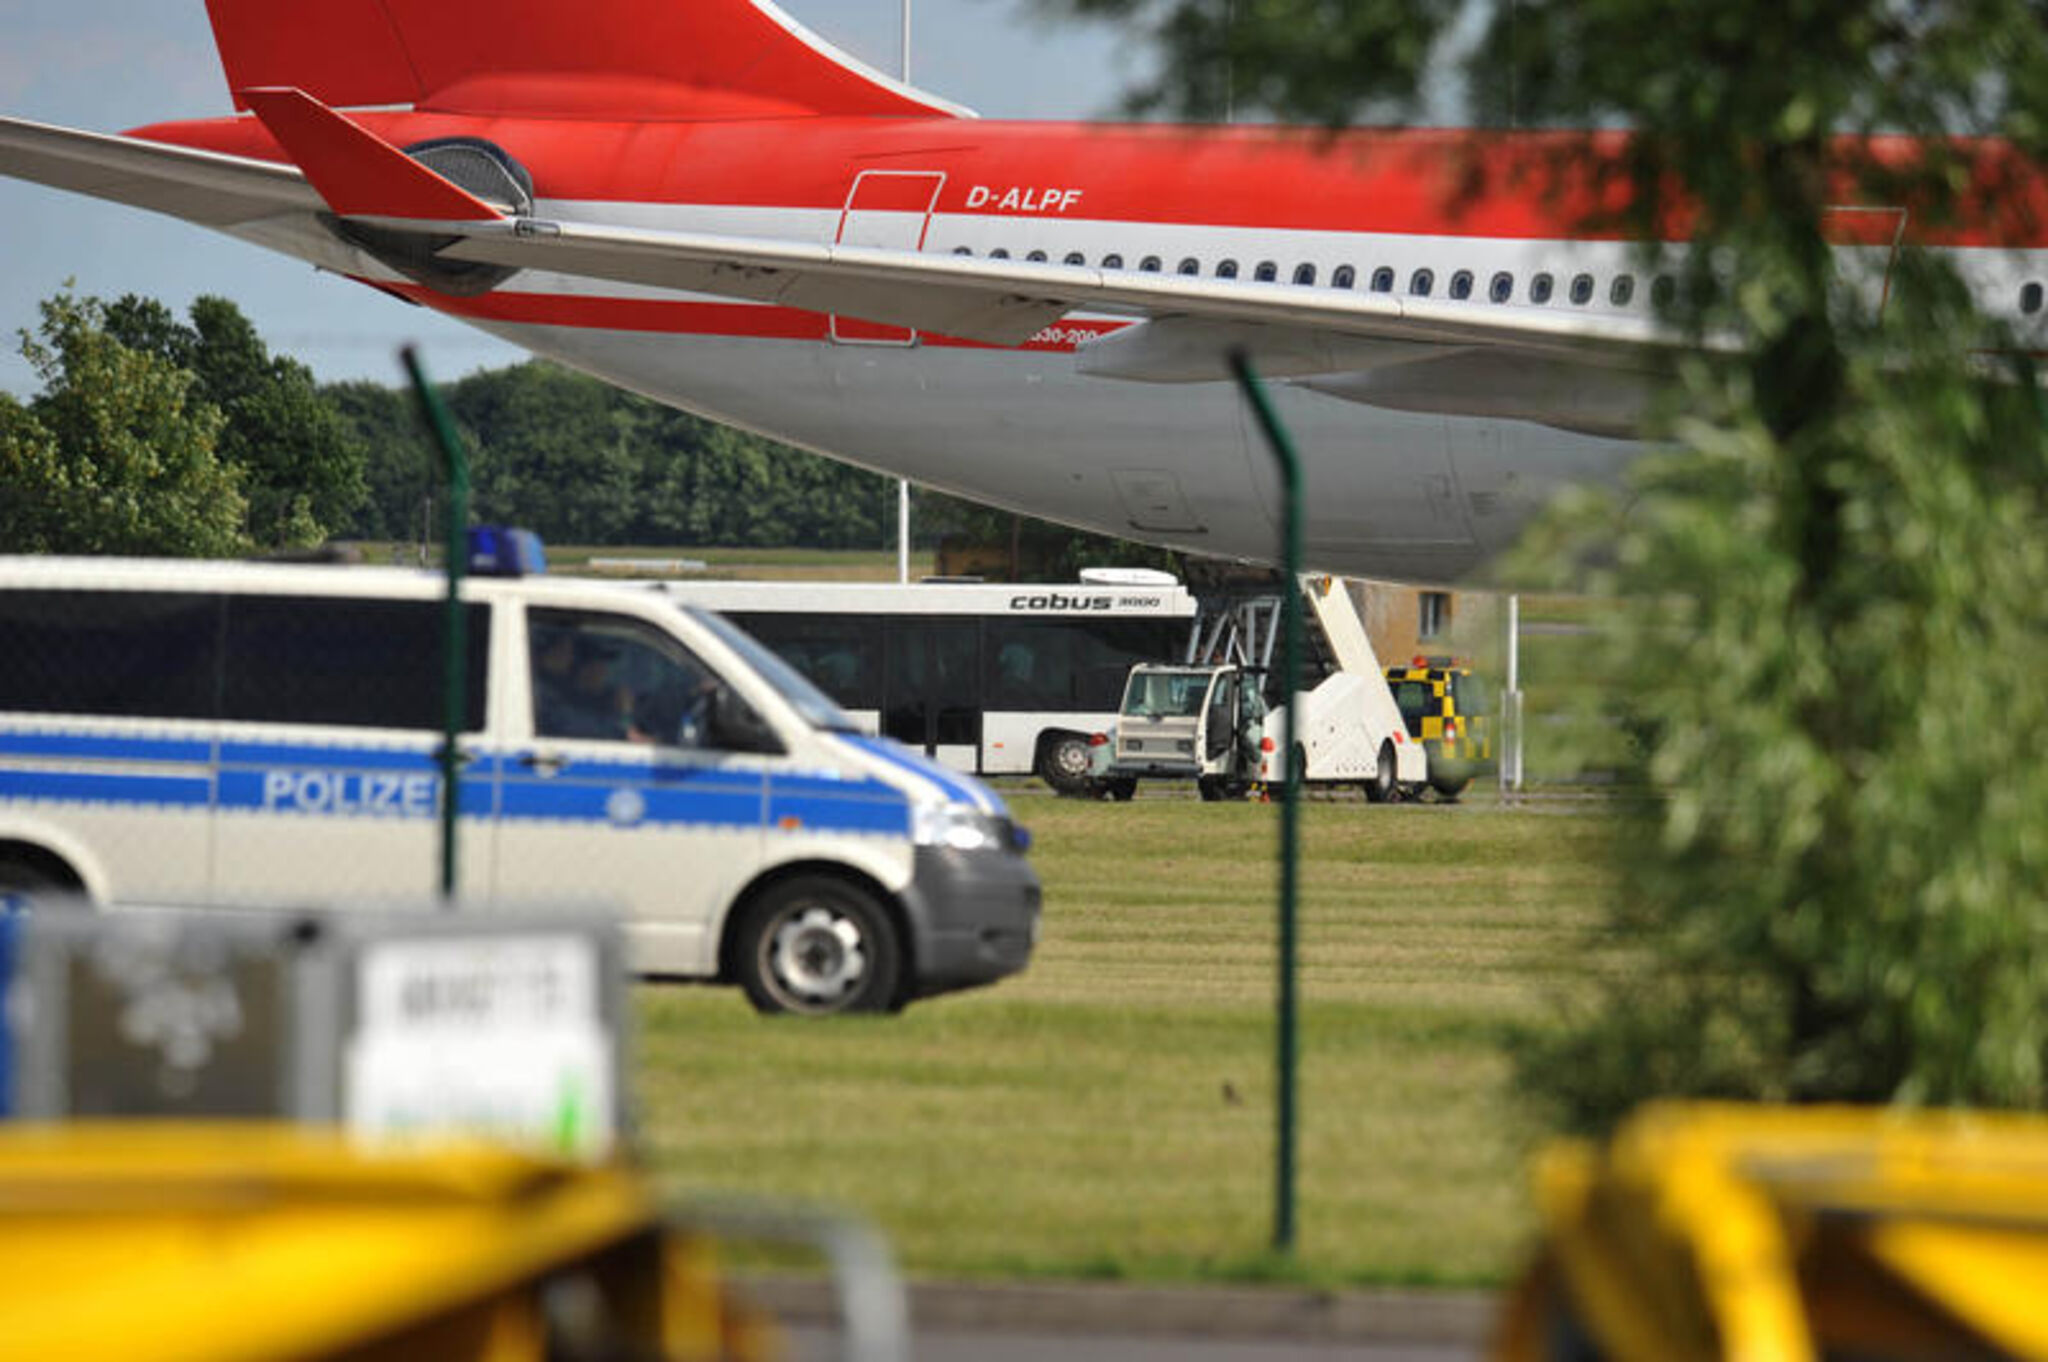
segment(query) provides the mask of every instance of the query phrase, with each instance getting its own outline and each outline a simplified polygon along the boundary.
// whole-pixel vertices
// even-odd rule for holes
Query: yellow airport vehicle
[[[2048,1359],[2048,1119],[1966,1112],[1904,1112],[1886,1109],[1663,1104],[1645,1107],[1602,1146],[1567,1141],[1538,1160],[1536,1191],[1543,1238],[1536,1262],[1509,1299],[1495,1355],[1506,1362],[1741,1359],[1745,1362],[1892,1362],[1992,1358]]]
[[[1428,757],[1429,785],[1444,798],[1457,798],[1476,775],[1494,769],[1491,717],[1492,700],[1485,682],[1466,665],[1450,658],[1416,656],[1409,665],[1387,667],[1385,674],[1409,736],[1422,742]]]
[[[770,1324],[731,1297],[704,1235],[669,1227],[641,1180],[626,1166],[560,1163],[477,1143],[369,1150],[332,1131],[269,1123],[129,1120],[0,1126],[0,1357],[27,1359],[349,1359],[353,1362],[531,1362],[591,1358],[764,1360],[781,1354]]]

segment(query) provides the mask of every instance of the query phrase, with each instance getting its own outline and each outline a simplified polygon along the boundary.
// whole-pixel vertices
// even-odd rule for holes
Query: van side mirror
[[[782,743],[754,708],[725,685],[719,684],[706,695],[703,725],[703,744],[716,750],[771,754],[781,754],[784,750]]]

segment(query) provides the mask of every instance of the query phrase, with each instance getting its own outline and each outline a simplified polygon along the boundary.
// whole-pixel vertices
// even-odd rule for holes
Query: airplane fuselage
[[[1665,282],[1634,241],[1582,229],[1590,210],[1618,202],[1540,178],[1562,137],[1425,132],[1332,136],[1294,131],[1026,124],[943,118],[832,118],[649,122],[365,111],[352,120],[398,148],[458,136],[490,142],[531,174],[531,219],[858,246],[1459,302],[1471,308],[1650,321]],[[232,232],[442,310],[534,351],[676,406],[931,486],[1076,525],[1211,555],[1271,559],[1279,536],[1277,478],[1238,393],[1220,374],[1226,334],[1101,310],[1069,313],[1017,346],[998,346],[785,305],[527,269],[469,297],[443,292],[305,218],[237,225]],[[1458,579],[1501,551],[1562,485],[1614,478],[1639,449],[1631,439],[1651,380],[1630,366],[1546,365],[1542,355],[1394,339],[1303,342],[1254,328],[1273,343],[1258,354],[1305,461],[1307,558],[1320,570],[1431,582]],[[2041,260],[1986,231],[1940,241],[1991,306],[2025,322],[2022,291]],[[1905,229],[1903,211],[1853,208],[1838,242],[1862,284],[1879,292]],[[153,126],[134,135],[270,161],[290,160],[260,122],[244,118]]]

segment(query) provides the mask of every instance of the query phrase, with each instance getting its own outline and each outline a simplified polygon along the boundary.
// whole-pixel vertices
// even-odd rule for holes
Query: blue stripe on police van
[[[503,819],[603,823],[622,827],[657,826],[712,826],[758,829],[762,818],[762,793],[758,777],[751,784],[726,782],[668,787],[644,782],[590,782],[559,778],[549,780],[509,781],[499,786],[499,814]]]
[[[29,731],[0,731],[0,755],[23,756],[54,756],[105,760],[204,763],[212,759],[212,744],[205,740]]]
[[[0,799],[56,801],[102,804],[146,805],[206,808],[211,800],[211,783],[208,777],[90,772],[57,772],[0,769]]]
[[[909,801],[897,788],[877,779],[702,765],[617,761],[575,762],[553,777],[539,777],[515,755],[477,758],[465,770],[461,786],[463,816],[635,825],[644,824],[780,828],[793,819],[806,831],[904,835],[909,829]],[[439,768],[431,751],[236,741],[221,744],[217,776],[0,768],[0,799],[55,800],[122,806],[175,806],[322,817],[431,817],[439,814]],[[108,737],[84,734],[0,732],[0,755],[212,765],[212,744],[181,738]]]
[[[956,773],[914,751],[894,739],[847,734],[834,734],[838,740],[878,757],[901,769],[916,775],[936,785],[952,800],[995,813],[1006,813],[1000,800],[976,782],[964,780]]]
[[[274,767],[315,765],[367,770],[439,770],[435,747],[394,748],[230,740],[221,743],[219,759],[224,766]]]
[[[910,802],[901,792],[878,781],[840,782],[802,777],[771,777],[768,795],[768,823],[773,828],[868,832],[907,836],[910,829]]]

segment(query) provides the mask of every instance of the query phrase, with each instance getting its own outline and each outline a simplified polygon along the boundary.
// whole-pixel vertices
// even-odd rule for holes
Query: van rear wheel
[[[26,908],[32,898],[48,895],[74,895],[79,892],[76,882],[68,882],[19,854],[0,855],[0,914]]]
[[[895,1006],[904,961],[899,935],[889,914],[871,893],[849,882],[822,875],[806,875],[774,884],[747,908],[739,929],[736,974],[752,1005],[760,1012],[821,1016],[841,1013],[885,1011]]]

